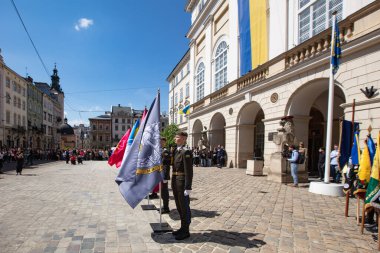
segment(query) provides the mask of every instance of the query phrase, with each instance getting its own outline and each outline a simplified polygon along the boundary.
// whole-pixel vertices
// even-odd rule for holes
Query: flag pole
[[[332,128],[333,118],[334,96],[334,81],[333,64],[330,59],[330,76],[329,81],[328,104],[328,111],[327,126],[326,143],[325,170],[325,174],[324,183],[328,184],[330,180],[330,156],[331,150]],[[333,23],[332,25],[331,48],[331,56],[334,54],[335,40],[336,16],[336,12],[337,14],[336,10],[333,14],[332,19]]]
[[[159,205],[160,216],[160,220],[159,224],[160,222],[160,228],[162,225],[162,203],[161,205],[162,195],[161,191],[162,185],[162,180],[159,184],[159,196],[160,194]]]

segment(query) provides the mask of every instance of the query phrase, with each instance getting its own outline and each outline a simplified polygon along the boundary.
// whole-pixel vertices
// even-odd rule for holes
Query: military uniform
[[[185,238],[189,237],[189,226],[191,222],[190,200],[189,196],[185,196],[184,191],[192,189],[193,169],[192,160],[192,151],[183,147],[178,147],[174,153],[173,167],[172,180],[172,188],[175,201],[178,212],[180,216],[181,222],[181,228],[175,235],[177,240],[185,239]]]
[[[168,150],[165,148],[163,148],[162,153],[162,159],[164,175],[164,180],[166,181],[170,180],[170,174],[171,156],[169,150]],[[162,186],[161,193],[163,201],[163,211],[165,212],[169,212],[169,199],[168,182],[164,183],[163,181],[161,185]]]

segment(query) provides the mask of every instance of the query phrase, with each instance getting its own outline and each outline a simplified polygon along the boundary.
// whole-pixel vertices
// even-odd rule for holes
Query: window
[[[130,124],[131,123],[131,119],[127,119],[127,123]]]
[[[102,142],[103,140],[103,136],[99,136],[99,141]]]
[[[118,123],[118,118],[115,118],[115,123]]]
[[[204,62],[200,63],[197,70],[196,79],[196,99],[197,101],[203,98],[204,96],[204,77],[205,67],[203,63]]]
[[[25,126],[26,126],[26,120],[25,116],[22,116],[22,125]]]
[[[14,103],[15,108],[17,105],[17,97],[15,95],[13,99]]]
[[[26,108],[26,106],[25,101],[22,101],[22,109],[25,110]]]
[[[191,64],[187,63],[187,73],[191,72],[190,71],[190,65]]]
[[[102,130],[103,129],[103,125],[99,125],[99,130]]]
[[[105,130],[108,130],[109,128],[109,126],[107,124],[105,127]]]
[[[15,127],[17,124],[17,116],[15,112],[13,116],[15,116],[13,118],[15,119],[13,120],[14,122]]]
[[[122,121],[123,125],[125,123],[125,119],[123,117]]]
[[[125,131],[125,125],[122,125],[122,131]]]
[[[217,90],[221,88],[225,85],[227,84],[227,44],[225,41],[221,42],[217,48],[215,58],[215,90]]]
[[[10,104],[11,97],[9,93],[7,91],[6,96],[6,103],[9,104]]]
[[[24,88],[22,88],[22,94],[25,98],[26,94],[26,89]]]
[[[118,140],[119,138],[118,134],[115,134],[115,139]]]
[[[109,136],[107,134],[106,139],[107,143],[109,140]]]
[[[10,111],[6,111],[6,123],[9,124],[10,124]]]
[[[183,88],[181,88],[180,91],[180,101],[179,99],[180,103],[183,101]]]
[[[116,127],[115,125],[115,131],[118,131],[119,130],[117,125]]]
[[[178,93],[175,93],[175,105],[179,104],[178,103]]]
[[[96,136],[93,136],[93,141],[96,141]]]
[[[44,113],[44,120],[46,120],[46,117],[47,113],[45,111]]]
[[[331,0],[327,1],[323,0],[299,0],[299,11],[298,15],[299,19],[299,32],[299,43],[303,42],[326,29],[332,25],[332,13],[337,10],[337,18],[339,22],[342,18],[343,0]]]
[[[93,130],[96,130],[96,125],[93,125]]]
[[[13,91],[16,92],[17,92],[17,85],[15,81],[12,81]]]
[[[21,108],[21,100],[22,99],[18,98],[18,108]]]
[[[171,96],[170,101],[169,108],[172,108],[173,106],[173,96]]]
[[[18,126],[22,125],[21,124],[21,115],[18,115],[17,119],[18,117],[18,121],[16,122],[18,122]]]
[[[180,118],[180,124],[183,123],[183,115],[181,113]]]
[[[186,84],[185,92],[185,96],[186,98],[189,97],[190,90],[189,83]]]
[[[8,77],[6,77],[6,87],[9,88],[10,88],[10,78]]]
[[[183,72],[183,68],[181,71],[181,79],[182,81],[184,75]]]
[[[178,82],[178,74],[175,79],[175,83],[177,86]]]
[[[178,112],[175,112],[174,115],[174,123],[177,124],[177,118],[178,114],[177,116]]]

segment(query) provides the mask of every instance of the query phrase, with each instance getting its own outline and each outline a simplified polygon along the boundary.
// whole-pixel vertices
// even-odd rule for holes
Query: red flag
[[[124,154],[127,144],[128,139],[131,131],[131,128],[129,128],[125,134],[121,139],[112,154],[108,161],[108,164],[111,166],[115,164],[116,164],[116,167],[119,168],[121,164]]]
[[[146,107],[145,106],[142,116],[141,121],[146,117],[148,111]]]

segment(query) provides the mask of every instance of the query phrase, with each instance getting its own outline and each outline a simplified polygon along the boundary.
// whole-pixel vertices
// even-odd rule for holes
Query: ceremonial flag
[[[183,114],[188,115],[190,112],[190,104],[186,106],[178,112],[180,113],[178,114]]]
[[[380,162],[380,132],[377,137],[377,146],[375,154],[373,161],[371,176],[367,189],[366,196],[365,200],[366,206],[370,203],[374,196],[378,193],[380,189],[379,184]]]
[[[341,123],[339,150],[339,155],[340,153],[339,160],[339,164],[340,168],[344,168],[348,161],[350,156],[351,156],[351,146],[352,142],[351,138],[352,134],[352,123],[351,121],[343,120]],[[358,129],[359,123],[354,123],[354,129]]]
[[[363,151],[361,155],[360,164],[359,168],[358,175],[360,182],[363,186],[365,186],[369,183],[371,172],[371,165],[369,152],[367,144],[367,141],[365,141]]]
[[[352,165],[359,165],[360,159],[360,152],[359,141],[359,137],[358,139],[359,132],[355,132],[354,137],[354,143],[352,147],[351,152]]]
[[[119,142],[117,146],[110,157],[108,161],[108,164],[111,166],[115,164],[116,164],[116,167],[119,168],[126,148],[128,139],[131,131],[131,129],[128,129],[126,133],[124,135]]]
[[[151,106],[146,117],[142,120],[140,130],[137,134],[132,143],[129,150],[125,155],[118,175],[115,180],[119,187],[120,192],[127,202],[132,208],[135,208],[159,182],[163,180],[160,141],[160,94],[158,94]]]
[[[371,136],[371,135],[370,133],[367,137],[367,144],[370,157],[371,165],[372,167],[373,163],[373,162],[376,150],[376,147]]]
[[[335,75],[339,68],[339,66],[341,55],[341,45],[339,36],[340,34],[337,19],[336,15],[335,17],[335,27],[333,27],[334,31],[332,43],[331,63],[331,64],[333,67],[333,72]]]

